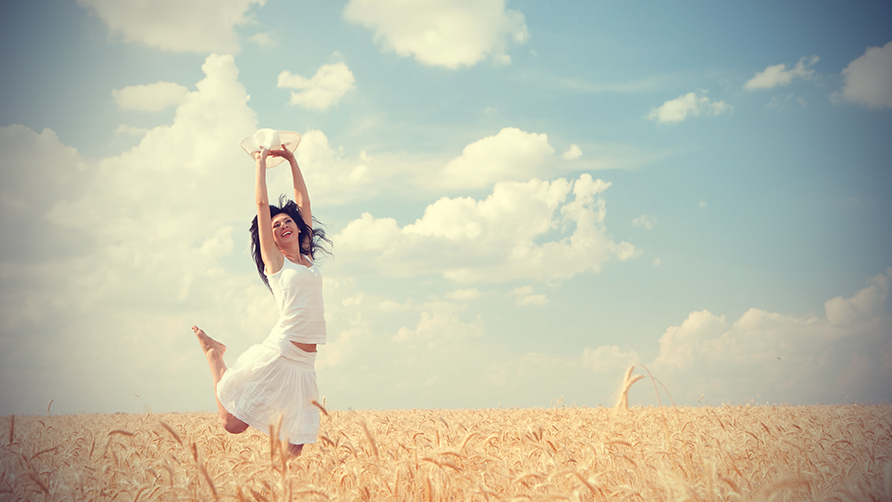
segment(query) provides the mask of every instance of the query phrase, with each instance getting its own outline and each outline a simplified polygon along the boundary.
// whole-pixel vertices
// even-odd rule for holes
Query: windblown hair
[[[308,239],[301,237],[300,244],[300,252],[315,260],[318,251],[330,255],[332,243],[327,237],[322,224],[314,216],[313,220],[315,228],[310,228],[302,218],[299,208],[295,202],[287,199],[283,195],[279,197],[278,206],[269,205],[271,219],[282,212],[288,214],[298,227],[302,236],[311,236]],[[262,258],[260,247],[258,217],[255,216],[250,227],[252,256],[257,267],[259,275],[268,288],[270,287],[265,272],[265,265]]]

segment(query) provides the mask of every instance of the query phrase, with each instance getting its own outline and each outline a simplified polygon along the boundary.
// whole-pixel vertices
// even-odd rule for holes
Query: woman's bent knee
[[[248,427],[248,425],[240,420],[231,415],[228,416],[228,417],[220,419],[225,430],[230,433],[235,434],[239,434],[245,431]]]

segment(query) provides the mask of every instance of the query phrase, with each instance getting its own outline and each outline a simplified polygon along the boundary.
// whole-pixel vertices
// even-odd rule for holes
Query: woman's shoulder
[[[267,264],[264,268],[264,275],[268,278],[279,276],[286,267],[288,260],[283,256],[283,260],[279,263]],[[271,268],[278,268],[274,271],[270,272]]]

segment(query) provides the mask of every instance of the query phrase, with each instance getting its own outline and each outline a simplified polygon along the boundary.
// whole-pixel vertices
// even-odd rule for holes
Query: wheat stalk
[[[623,383],[620,389],[620,393],[619,398],[614,408],[616,410],[628,410],[628,393],[631,385],[645,377],[642,375],[631,376],[636,365],[631,365],[627,370],[624,376]]]

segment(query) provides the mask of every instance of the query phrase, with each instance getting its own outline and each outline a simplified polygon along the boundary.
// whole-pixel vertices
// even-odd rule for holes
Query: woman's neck
[[[294,246],[284,249],[280,248],[280,250],[284,256],[293,262],[302,262],[302,260],[299,245],[295,244]]]

